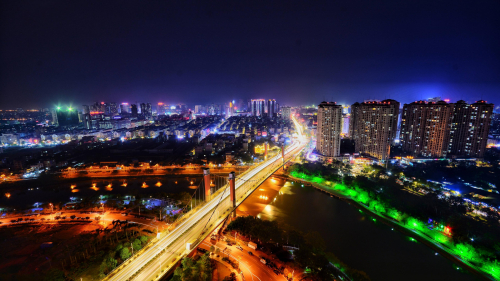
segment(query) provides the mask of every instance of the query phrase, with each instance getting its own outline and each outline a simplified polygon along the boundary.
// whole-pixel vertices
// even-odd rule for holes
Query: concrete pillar
[[[211,180],[209,168],[203,168],[203,172],[205,185],[205,200],[208,201],[209,201],[210,197],[210,188]]]
[[[236,206],[236,202],[235,185],[235,178],[236,180],[235,172],[231,172],[229,175],[230,196],[230,199],[232,204],[232,208],[234,209],[233,213],[233,217],[236,217],[236,209],[235,211]]]
[[[268,142],[266,142],[264,143],[265,151],[265,155],[263,156],[267,157],[268,155]]]

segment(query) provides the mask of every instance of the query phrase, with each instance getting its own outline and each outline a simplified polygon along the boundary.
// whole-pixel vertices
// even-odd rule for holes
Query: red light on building
[[[451,235],[451,230],[448,226],[444,228],[444,233],[448,235]]]

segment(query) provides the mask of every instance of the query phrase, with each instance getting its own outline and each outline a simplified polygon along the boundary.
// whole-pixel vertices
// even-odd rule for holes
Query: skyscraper
[[[454,156],[461,157],[474,157],[483,158],[486,147],[493,109],[494,105],[485,101],[481,100],[469,105],[465,101],[461,100],[454,104],[453,119],[450,132],[448,153]]]
[[[265,105],[266,101],[263,99],[252,99],[251,101],[251,105],[252,115],[255,116],[263,116],[265,113]]]
[[[59,127],[71,127],[78,126],[79,122],[78,111],[71,107],[68,107],[64,109],[60,107],[57,107],[53,112],[52,117],[53,115],[53,124]]]
[[[285,106],[281,108],[282,112],[282,118],[286,120],[290,120],[291,118],[291,107],[287,106]]]
[[[390,145],[396,137],[400,103],[391,99],[379,102],[371,101],[360,103],[356,103],[351,106],[351,112],[349,128],[350,139],[354,140],[356,152],[366,153],[381,160],[386,160],[390,154]]]
[[[404,105],[402,114],[400,140],[403,151],[415,156],[434,157],[446,157],[448,150],[450,130],[453,115],[453,104],[449,104],[444,101],[432,102],[420,101],[416,101],[409,104]]]
[[[133,117],[137,117],[138,115],[138,109],[136,104],[131,104],[131,114]]]
[[[340,154],[340,141],[342,113],[342,106],[338,105],[334,102],[322,102],[318,107],[318,119],[317,134],[316,149],[322,156],[327,157],[338,157]]]
[[[123,114],[129,114],[130,112],[130,105],[127,103],[122,103],[120,106],[120,113]]]
[[[145,117],[144,118],[149,120],[150,119],[152,118],[152,107],[150,103],[141,103],[140,105],[141,111],[141,115]]]
[[[105,104],[106,108],[105,113],[106,115],[110,115],[113,116],[118,114],[118,107],[117,103],[113,102],[109,102]]]
[[[277,113],[277,104],[275,99],[271,99],[267,100],[266,108],[268,118],[269,117],[275,117],[275,116]]]

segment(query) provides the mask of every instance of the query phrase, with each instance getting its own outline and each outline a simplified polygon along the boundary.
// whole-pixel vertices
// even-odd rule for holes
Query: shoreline
[[[412,238],[434,250],[462,268],[466,268],[471,273],[486,280],[496,280],[467,262],[457,258],[456,256],[449,252],[442,246],[430,240],[424,235],[413,230],[409,229],[395,221],[391,220],[386,217],[374,212],[366,207],[366,206],[337,191],[328,189],[317,183],[315,183],[288,175],[288,178],[296,181],[310,184],[314,188],[330,195],[338,199],[342,200],[355,207],[359,210],[365,212],[374,217],[381,220],[381,222],[397,230],[403,234]]]

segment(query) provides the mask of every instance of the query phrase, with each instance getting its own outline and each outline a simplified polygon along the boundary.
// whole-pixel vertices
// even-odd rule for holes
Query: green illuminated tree
[[[139,239],[135,239],[133,242],[132,247],[133,245],[133,249],[137,251],[141,249],[142,248],[142,244],[140,240]]]
[[[130,257],[131,255],[130,251],[127,247],[120,249],[120,258],[124,261]]]

